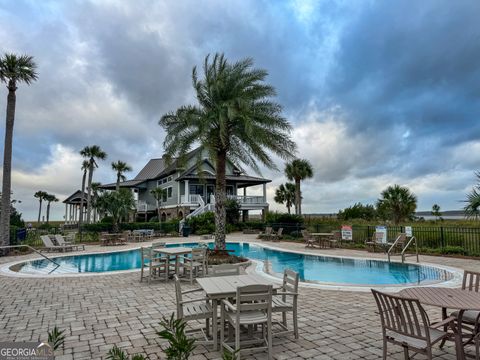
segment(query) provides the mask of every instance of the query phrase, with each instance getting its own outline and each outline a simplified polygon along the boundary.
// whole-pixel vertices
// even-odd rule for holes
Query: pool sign
[[[387,227],[385,226],[376,226],[376,230],[375,228],[376,234],[376,240],[382,243],[386,244],[387,242]]]
[[[412,227],[410,226],[405,226],[405,233],[407,237],[412,237],[413,235]]]
[[[347,225],[342,225],[341,230],[342,240],[349,240],[349,241],[353,240],[353,234],[352,227]]]

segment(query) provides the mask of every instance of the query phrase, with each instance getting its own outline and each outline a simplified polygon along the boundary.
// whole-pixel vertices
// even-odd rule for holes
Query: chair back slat
[[[156,243],[152,243],[151,246],[152,249],[163,248],[167,247],[165,242],[154,242]]]
[[[191,253],[191,257],[193,261],[203,262],[205,259],[206,249],[202,248],[194,248]]]
[[[46,247],[54,247],[54,245],[49,236],[47,235],[44,235],[40,236],[40,237],[42,241]]]
[[[271,313],[272,299],[272,285],[249,285],[245,286],[239,287],[238,286],[236,296],[236,302],[237,312],[265,310],[269,313]]]
[[[283,228],[279,228],[277,234],[277,236],[282,236],[283,230]]]
[[[212,269],[211,276],[229,276],[240,275],[240,268],[238,265],[232,264],[220,264],[222,265],[213,266]]]
[[[382,329],[384,333],[388,330],[407,336],[426,341],[429,346],[431,345],[429,327],[429,321],[426,313],[418,300],[396,296],[379,292],[372,289],[373,294],[379,311],[382,325]]]
[[[296,293],[298,292],[299,277],[298,273],[294,271],[289,269],[285,269],[283,279],[283,290],[287,292],[291,292]]]
[[[310,238],[310,234],[308,230],[301,230],[301,233],[304,239],[305,240],[311,239]]]
[[[464,273],[462,284],[462,289],[477,292],[479,292],[480,288],[480,272],[476,272],[465,270]]]
[[[266,235],[270,235],[272,232],[272,227],[266,227],[265,229],[265,233]]]
[[[183,318],[183,307],[182,302],[183,300],[181,286],[180,280],[177,275],[174,275],[175,289],[176,298],[177,312],[177,319],[179,319]]]

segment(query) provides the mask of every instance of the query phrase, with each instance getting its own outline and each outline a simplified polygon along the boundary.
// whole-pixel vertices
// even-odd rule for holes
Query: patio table
[[[237,296],[235,295],[238,287],[243,286],[260,284],[267,285],[273,285],[274,289],[278,289],[282,285],[274,283],[274,282],[259,275],[253,274],[248,274],[244,275],[225,276],[215,277],[211,277],[197,278],[197,282],[201,288],[205,291],[207,298],[211,300],[212,304],[213,314],[212,322],[213,346],[214,350],[218,350],[218,327],[217,318],[218,304],[221,300]]]
[[[171,256],[175,257],[175,272],[178,276],[179,274],[179,270],[180,256],[183,255],[189,254],[191,253],[193,249],[189,247],[161,247],[159,248],[155,248],[154,247],[153,252],[165,255],[170,259]]]
[[[310,235],[316,238],[318,243],[319,247],[326,248],[326,244],[329,244],[330,247],[332,247],[332,243],[328,240],[329,237],[333,237],[333,233],[311,233]]]
[[[442,308],[442,317],[446,319],[447,309],[451,309],[458,310],[458,326],[453,328],[455,339],[457,360],[461,360],[465,359],[465,355],[462,340],[462,329],[461,325],[464,312],[468,310],[480,311],[480,293],[454,288],[430,287],[407,288],[398,293],[402,296],[417,299],[423,304]]]

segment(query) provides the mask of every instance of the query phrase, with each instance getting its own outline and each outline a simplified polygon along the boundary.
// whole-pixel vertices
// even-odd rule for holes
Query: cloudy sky
[[[80,187],[81,178],[79,150],[86,145],[99,144],[109,155],[95,175],[95,181],[110,182],[115,179],[109,163],[119,159],[128,161],[137,173],[149,158],[161,156],[164,133],[157,123],[162,114],[195,100],[191,85],[191,70],[209,53],[224,52],[231,61],[252,56],[256,66],[269,70],[268,82],[275,86],[286,116],[294,127],[293,136],[299,146],[298,156],[311,160],[316,177],[304,183],[304,212],[334,212],[357,201],[373,202],[384,187],[396,183],[409,186],[419,198],[419,210],[428,210],[436,202],[444,209],[458,209],[475,180],[473,172],[480,169],[480,6],[479,0],[319,1],[221,1],[160,1],[156,0],[52,1],[0,0],[0,51],[32,54],[38,64],[39,80],[31,86],[20,86],[17,92],[17,114],[15,123],[13,189],[15,198],[22,201],[19,208],[27,220],[36,219],[38,204],[32,194],[39,189],[56,194],[61,200]],[[271,204],[275,187],[286,180],[282,174],[265,171],[263,175],[274,180],[268,188]],[[2,85],[0,92],[0,113],[5,114],[6,90]],[[60,220],[64,212],[63,205],[55,204],[52,217]]]

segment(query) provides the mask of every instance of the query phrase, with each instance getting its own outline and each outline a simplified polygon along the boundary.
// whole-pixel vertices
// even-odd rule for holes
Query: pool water
[[[444,281],[451,278],[451,273],[445,270],[434,267],[414,264],[389,263],[385,261],[299,254],[265,248],[257,244],[243,243],[227,243],[227,249],[232,250],[236,255],[264,262],[266,271],[274,275],[280,275],[286,267],[298,272],[302,281],[331,283],[336,284],[375,285],[388,285],[417,284],[436,281]],[[28,274],[44,274],[89,273],[138,269],[141,265],[141,256],[140,249],[94,254],[56,257],[55,261],[61,266],[57,267],[46,259],[30,261],[22,264],[18,272]],[[196,247],[198,243],[185,243],[183,244],[170,244],[169,247],[178,246]],[[209,247],[213,248],[213,243],[209,243]]]

